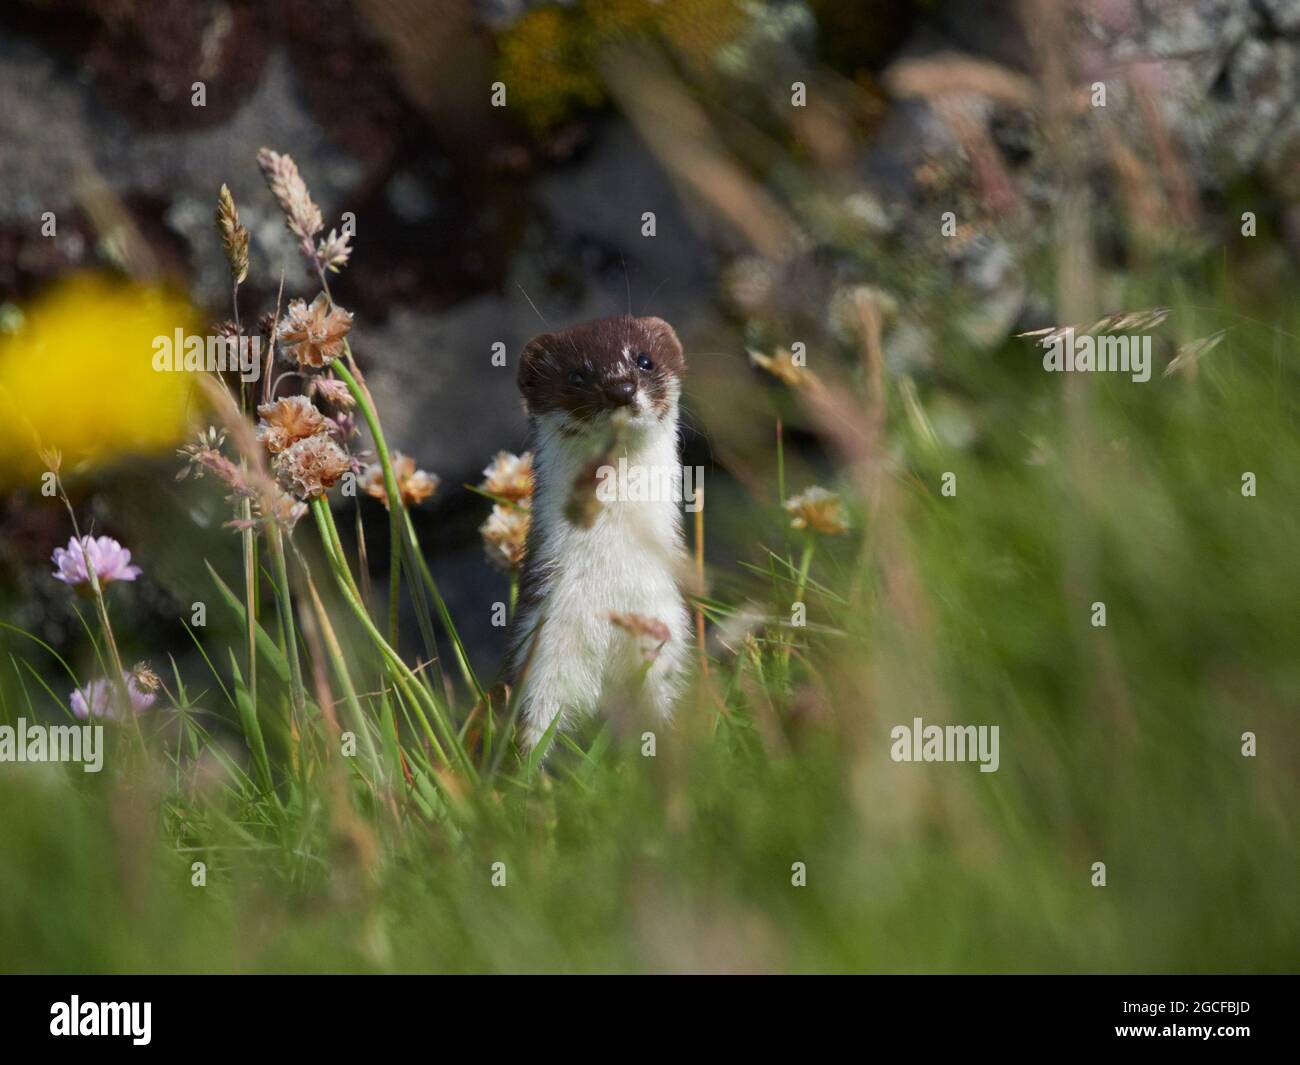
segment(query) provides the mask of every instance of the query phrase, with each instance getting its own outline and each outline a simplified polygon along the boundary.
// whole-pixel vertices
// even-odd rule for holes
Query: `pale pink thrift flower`
[[[112,538],[104,536],[96,537],[85,536],[79,541],[74,537],[70,539],[67,548],[55,548],[51,559],[57,568],[53,575],[55,579],[74,587],[90,583],[88,565],[93,568],[101,586],[114,581],[133,581],[143,571],[137,566],[130,565],[131,553]]]
[[[101,719],[113,719],[119,716],[113,704],[113,690],[107,678],[97,678],[84,688],[72,692],[69,701],[70,709],[77,718],[85,720],[92,716]],[[134,712],[138,713],[149,708],[156,701],[156,694],[145,691],[140,688],[133,673],[123,670],[123,676]]]

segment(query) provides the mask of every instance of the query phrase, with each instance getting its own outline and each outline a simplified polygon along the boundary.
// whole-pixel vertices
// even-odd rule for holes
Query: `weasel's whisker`
[[[516,285],[534,311],[542,322],[549,327],[549,324],[532,299],[520,283],[516,280]]]

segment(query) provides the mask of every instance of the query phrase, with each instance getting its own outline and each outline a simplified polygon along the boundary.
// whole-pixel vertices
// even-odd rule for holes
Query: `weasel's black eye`
[[[568,382],[572,385],[578,386],[582,385],[585,381],[584,375],[581,371],[574,369],[568,375]]]
[[[645,352],[640,352],[636,360],[639,368],[644,371],[649,371],[653,369],[653,363],[649,355]]]

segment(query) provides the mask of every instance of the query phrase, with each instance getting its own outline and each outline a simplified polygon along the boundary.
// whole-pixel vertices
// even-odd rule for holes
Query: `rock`
[[[5,147],[0,153],[0,222],[38,225],[42,211],[70,212],[74,204],[74,183],[78,165],[83,164],[93,125],[91,95],[85,86],[67,77],[55,58],[33,43],[0,34],[0,141]]]
[[[703,312],[699,294],[714,287],[714,255],[694,230],[667,178],[637,137],[621,125],[602,125],[590,152],[576,162],[541,175],[533,185],[530,214],[535,220],[501,290],[476,296],[437,312],[396,309],[385,324],[357,321],[355,344],[393,446],[408,452],[450,484],[474,478],[499,448],[523,449],[526,429],[515,381],[518,355],[528,340],[539,333],[589,319],[630,312],[663,316],[688,338],[695,318]],[[641,237],[641,214],[655,212],[657,236]],[[492,365],[492,345],[505,344],[507,366]]]
[[[1259,5],[1265,13],[1266,17],[1276,31],[1291,34],[1300,34],[1300,0],[1259,0]]]

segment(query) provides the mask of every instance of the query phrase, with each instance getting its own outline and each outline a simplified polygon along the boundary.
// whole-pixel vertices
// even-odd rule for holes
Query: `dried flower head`
[[[319,433],[292,444],[274,457],[274,468],[287,487],[301,497],[310,499],[321,495],[336,484],[351,467],[351,457],[326,433]]]
[[[307,505],[281,489],[277,485],[260,494],[255,501],[255,509],[260,520],[264,523],[274,523],[289,532],[307,512]]]
[[[261,405],[257,409],[260,419],[257,428],[257,436],[271,454],[278,454],[295,443],[321,432],[325,427],[325,418],[306,396],[297,395]]]
[[[274,524],[286,532],[291,531],[307,512],[307,505],[285,491],[273,481],[259,479],[258,490],[251,495],[254,516],[250,519],[235,518],[225,523],[227,528],[238,530]]]
[[[312,377],[308,391],[343,411],[354,409],[355,399],[345,383],[332,376],[323,375]]]
[[[437,476],[418,469],[413,458],[399,451],[392,456],[393,470],[403,504],[408,507],[418,505],[432,496],[441,482]],[[389,506],[382,466],[374,463],[366,468],[363,478],[363,486],[367,494]]]
[[[253,515],[226,522],[226,527],[238,529],[274,524],[288,532],[305,513],[307,507],[287,494],[266,469],[264,451],[259,445],[254,427],[237,408],[228,388],[210,378],[204,378],[202,384],[226,427],[220,433],[212,427],[179,452],[189,458],[189,466],[177,476],[182,478],[192,469],[198,476],[205,472],[212,472],[231,489],[231,502],[247,499],[252,503]],[[225,442],[227,429],[233,435],[236,450],[243,460],[238,466],[220,451]]]
[[[184,480],[192,471],[197,479],[205,473],[212,473],[238,493],[251,494],[238,467],[222,453],[226,433],[210,426],[206,431],[200,432],[195,441],[179,449],[177,453],[187,458],[187,463],[177,473],[176,480]]]
[[[836,535],[846,533],[849,527],[842,514],[842,501],[838,495],[818,486],[814,486],[784,502],[783,506],[792,516],[791,523],[793,527],[827,535]]]
[[[325,426],[340,444],[346,446],[348,442],[359,435],[359,430],[355,413],[342,411],[326,419]]]
[[[507,573],[516,570],[523,563],[531,514],[527,508],[500,504],[495,504],[489,517],[479,529],[489,561],[498,569]]]
[[[140,661],[132,669],[130,674],[134,681],[137,688],[144,693],[153,694],[162,689],[162,681],[146,661]]]
[[[801,364],[796,362],[790,349],[780,348],[772,357],[752,350],[748,353],[752,362],[791,387],[800,388],[814,385],[817,380],[814,374]]]
[[[309,264],[315,267],[317,262],[314,238],[324,225],[320,210],[312,199],[293,159],[263,147],[258,153],[257,162],[272,193],[285,215],[287,228],[298,238],[300,250]]]
[[[233,282],[237,286],[246,279],[249,265],[248,255],[249,243],[249,234],[247,228],[240,224],[237,210],[229,189],[224,183],[220,190],[215,215],[215,221],[231,270]]]
[[[316,252],[316,259],[321,269],[325,269],[337,273],[348,262],[352,250],[350,244],[351,237],[347,233],[339,234],[332,228],[327,237],[321,240]]]
[[[115,719],[120,716],[113,699],[113,689],[108,679],[101,677],[91,681],[86,687],[74,691],[69,698],[69,706],[75,717],[84,720],[92,718],[105,719]],[[151,707],[156,699],[156,694],[141,687],[135,673],[123,671],[123,678],[130,700],[133,712],[139,713]]]
[[[670,632],[666,624],[660,620],[635,613],[626,613],[610,612],[608,616],[612,624],[628,633],[636,639],[643,655],[647,661],[651,661],[658,656],[660,650],[670,637]]]
[[[506,451],[499,451],[489,466],[483,470],[484,479],[479,487],[486,493],[495,497],[526,505],[531,499],[534,489],[533,456],[530,451],[518,456]]]
[[[79,540],[75,537],[70,539],[67,548],[55,548],[51,559],[56,567],[53,578],[73,587],[89,585],[92,569],[101,587],[115,581],[133,581],[142,572],[139,567],[130,564],[131,552],[121,546],[119,542],[107,536],[94,537],[84,536]]]
[[[331,304],[325,293],[321,291],[310,305],[300,299],[291,301],[283,318],[278,325],[277,337],[287,356],[305,367],[321,368],[342,355],[344,340],[351,328],[352,316],[350,312]]]

